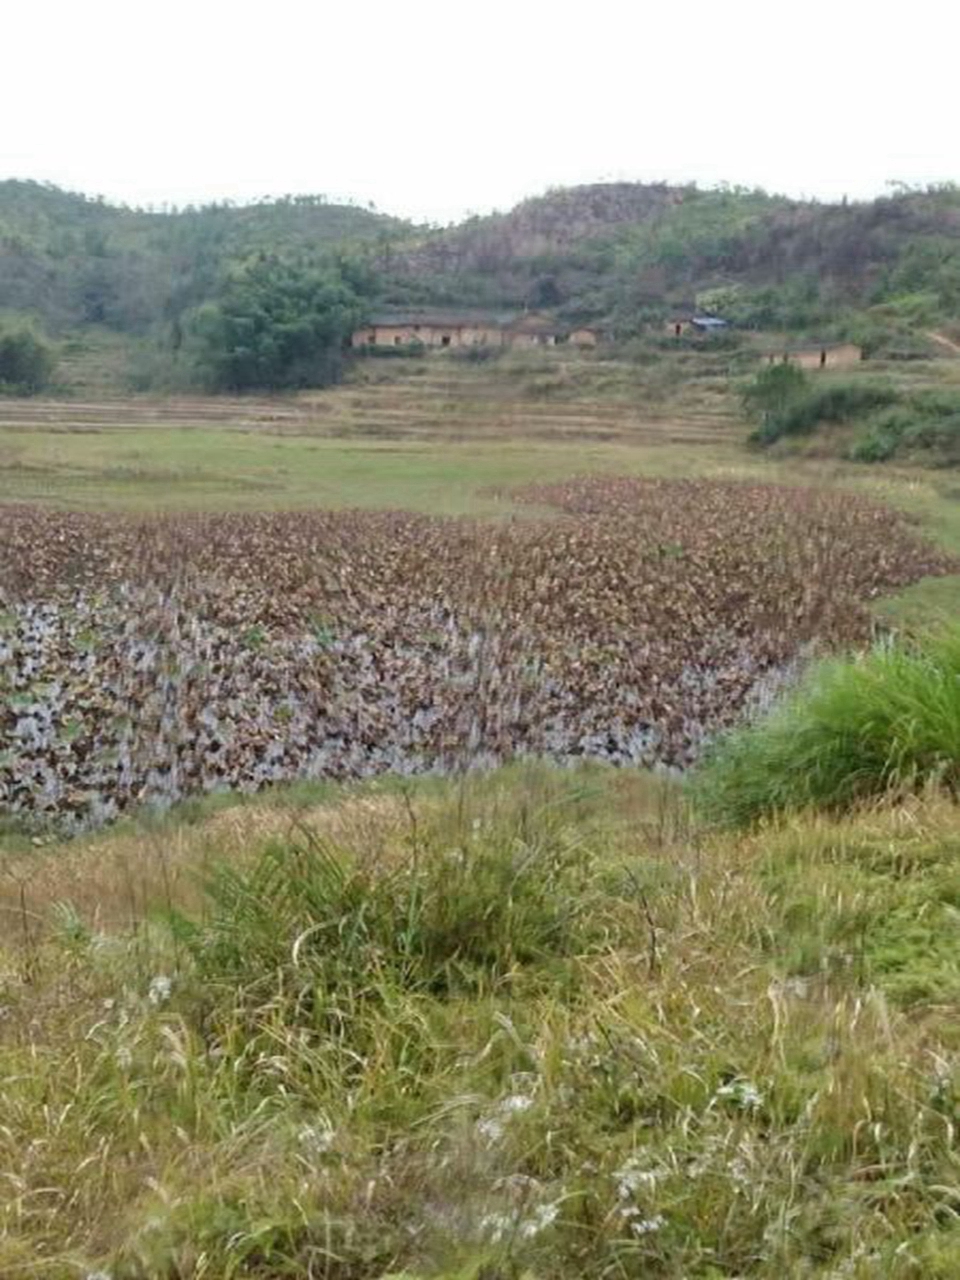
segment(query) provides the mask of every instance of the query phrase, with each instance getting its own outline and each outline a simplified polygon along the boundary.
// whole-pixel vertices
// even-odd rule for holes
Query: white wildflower
[[[638,1191],[654,1189],[660,1175],[656,1172],[642,1167],[638,1160],[635,1158],[628,1161],[613,1174],[617,1187],[619,1197],[624,1200],[632,1198]]]
[[[323,1154],[328,1152],[332,1149],[336,1137],[335,1130],[327,1124],[318,1124],[314,1125],[303,1125],[298,1132],[298,1142],[315,1154]]]
[[[665,1217],[661,1214],[656,1214],[648,1218],[643,1218],[632,1222],[630,1228],[634,1235],[641,1236],[651,1234],[661,1229],[666,1223]]]
[[[154,1005],[159,1005],[169,1000],[172,990],[172,980],[168,975],[160,974],[152,978],[148,992],[148,1000]]]
[[[520,1239],[532,1239],[554,1223],[559,1215],[559,1204],[549,1203],[536,1207],[530,1215],[524,1217],[502,1213],[491,1213],[484,1216],[479,1223],[480,1233],[492,1243],[496,1244],[514,1236]]]
[[[533,1106],[534,1099],[524,1094],[515,1094],[504,1098],[500,1104],[499,1109],[505,1115],[520,1113],[527,1110]]]
[[[534,1105],[534,1098],[524,1094],[513,1094],[502,1099],[489,1115],[482,1117],[477,1121],[476,1128],[478,1134],[490,1142],[497,1142],[503,1137],[506,1123],[510,1118],[527,1110]]]
[[[529,1218],[522,1220],[519,1226],[519,1233],[522,1238],[529,1239],[534,1237],[554,1223],[559,1215],[559,1205],[555,1203],[549,1203],[537,1207]]]
[[[753,1110],[759,1108],[763,1102],[763,1097],[756,1085],[748,1080],[735,1080],[718,1088],[715,1094],[715,1098],[732,1102],[743,1110]]]
[[[509,1215],[501,1213],[492,1213],[484,1216],[479,1223],[480,1234],[495,1244],[499,1243],[512,1231],[515,1225],[515,1220]]]
[[[733,1159],[729,1165],[728,1170],[731,1181],[739,1186],[743,1187],[747,1186],[750,1181],[750,1176],[749,1167],[745,1160],[738,1156]]]
[[[483,1117],[476,1123],[476,1129],[479,1135],[490,1142],[497,1142],[503,1137],[504,1131],[504,1127],[501,1121],[495,1117]]]

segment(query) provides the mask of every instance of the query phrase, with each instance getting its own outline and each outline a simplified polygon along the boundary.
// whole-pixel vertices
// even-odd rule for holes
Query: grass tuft
[[[864,656],[829,660],[816,667],[798,689],[768,716],[719,739],[695,776],[692,787],[706,817],[727,825],[744,826],[779,813],[807,808],[841,809],[890,792],[908,793],[939,785],[954,793],[960,790],[960,627],[951,625],[922,640],[907,642],[883,641]]]

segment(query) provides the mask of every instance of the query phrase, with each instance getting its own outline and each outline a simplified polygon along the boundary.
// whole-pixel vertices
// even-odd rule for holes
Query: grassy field
[[[590,471],[687,471],[686,448],[734,446],[739,429],[720,385],[645,404],[629,402],[629,371],[607,363],[570,372],[568,364],[528,360],[479,368],[455,361],[407,362],[360,368],[358,382],[328,392],[270,399],[140,398],[0,402],[0,451],[5,499],[101,509],[285,509],[301,507],[392,507],[436,513],[495,513],[503,507],[486,490]]]
[[[307,785],[223,810],[7,857],[0,879],[3,1119],[0,1129],[0,1275],[41,1280],[312,1276],[329,1280],[511,1280],[559,1277],[856,1277],[860,1280],[952,1280],[960,1247],[955,1143],[958,970],[955,936],[956,807],[934,799],[844,820],[802,819],[756,838],[713,838],[695,829],[673,785],[630,770],[553,771],[530,766],[480,777],[334,790]]]

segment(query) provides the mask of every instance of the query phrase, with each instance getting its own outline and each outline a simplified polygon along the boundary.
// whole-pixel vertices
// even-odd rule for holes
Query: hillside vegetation
[[[740,188],[711,190],[635,184],[602,184],[560,191],[524,202],[507,214],[477,219],[392,249],[390,263],[380,262],[387,290],[398,297],[477,297],[490,302],[559,307],[570,315],[602,320],[621,335],[636,332],[645,322],[661,319],[672,307],[718,309],[738,326],[847,332],[865,342],[891,341],[909,349],[910,326],[956,317],[960,308],[960,193],[954,187],[905,192],[868,202],[834,205],[797,201]]]
[[[806,437],[825,428],[841,427],[846,437],[845,455],[856,462],[880,462],[895,458],[950,466],[960,463],[960,380],[927,381],[919,386],[903,377],[869,377],[860,372],[845,377],[832,374],[812,378],[795,366],[781,362],[767,367],[743,388],[742,399],[746,411],[758,421],[749,441],[765,447]]]
[[[385,235],[401,223],[357,206],[330,204],[322,197],[300,196],[242,206],[219,204],[165,213],[120,207],[43,184],[10,180],[0,183],[0,312],[18,311],[34,315],[54,332],[79,326],[100,325],[121,333],[144,333],[157,324],[170,325],[190,308],[214,296],[224,269],[255,254],[286,255],[309,259]]]
[[[265,260],[273,271],[347,279],[360,312],[383,305],[432,304],[545,308],[598,324],[621,339],[692,306],[718,310],[738,326],[852,337],[873,351],[915,356],[930,351],[929,332],[952,331],[960,308],[960,192],[954,187],[902,192],[870,202],[833,205],[791,200],[757,191],[617,183],[571,188],[526,201],[507,213],[475,218],[448,229],[419,228],[359,207],[331,204],[319,197],[289,197],[242,207],[220,205],[163,212],[124,209],[36,183],[0,182],[0,312],[31,318],[55,336],[105,330],[145,344],[155,358],[139,362],[141,381],[163,387],[197,377],[189,359],[196,309],[221,303],[237,273]]]

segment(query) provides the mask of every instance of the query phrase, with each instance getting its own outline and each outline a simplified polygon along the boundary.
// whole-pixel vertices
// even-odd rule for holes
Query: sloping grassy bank
[[[929,786],[940,786],[955,795],[960,791],[960,625],[952,625],[907,642],[884,641],[867,654],[824,662],[809,672],[798,690],[771,714],[720,739],[695,777],[696,798],[709,818],[740,826],[785,811],[813,808],[841,809],[858,801],[887,794],[915,792]]]
[[[305,789],[223,811],[198,823],[103,834],[95,840],[5,858],[1,894],[0,1275],[48,1280],[310,1276],[354,1280],[389,1276],[545,1280],[549,1277],[954,1277],[958,1252],[957,1063],[956,866],[960,832],[956,807],[932,798],[847,819],[802,818],[756,837],[698,835],[675,788],[636,771],[527,769],[403,789],[345,790],[313,806]]]
[[[759,422],[750,438],[754,445],[767,446],[809,435],[829,426],[847,426],[844,455],[854,462],[875,463],[897,459],[930,466],[949,467],[960,463],[960,396],[954,384],[937,382],[923,387],[910,386],[905,379],[880,380],[857,373],[842,380],[832,376],[823,381],[809,376],[797,367],[783,363],[765,368],[743,391],[744,408]]]

